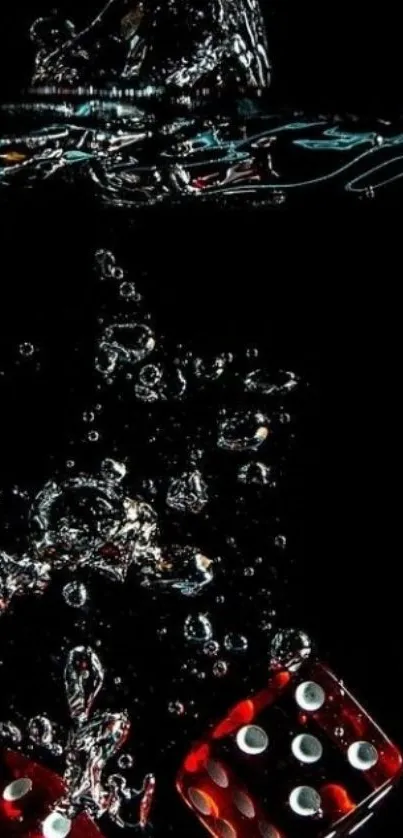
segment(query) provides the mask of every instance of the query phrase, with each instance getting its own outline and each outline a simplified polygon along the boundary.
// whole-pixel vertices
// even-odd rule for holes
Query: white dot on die
[[[21,799],[32,790],[32,781],[28,778],[19,778],[8,785],[4,790],[2,795],[4,800],[8,802],[12,802],[17,801]]]
[[[378,762],[378,753],[375,747],[371,743],[364,741],[358,741],[349,746],[347,754],[348,760],[352,767],[362,771],[371,769]]]
[[[269,740],[267,734],[261,727],[254,725],[246,725],[239,730],[236,736],[236,741],[239,748],[245,753],[252,755],[258,755],[264,752],[267,748],[269,744]]]
[[[289,797],[289,804],[293,812],[302,816],[312,816],[318,813],[321,807],[321,798],[318,792],[314,789],[308,786],[302,786],[294,788]]]
[[[72,821],[60,813],[56,812],[50,813],[42,824],[42,833],[45,838],[66,838],[70,833],[72,826]]]
[[[318,710],[323,706],[326,697],[323,689],[318,683],[308,681],[300,684],[296,689],[295,696],[296,701],[300,708],[304,710],[313,712]]]
[[[294,738],[291,744],[292,752],[296,759],[307,764],[311,764],[316,762],[321,759],[323,752],[323,748],[321,742],[315,736],[308,734],[300,734]]]

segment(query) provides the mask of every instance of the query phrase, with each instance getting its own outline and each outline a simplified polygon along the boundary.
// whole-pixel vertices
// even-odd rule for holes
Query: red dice
[[[57,810],[57,804],[65,790],[63,780],[58,775],[46,768],[32,761],[18,752],[4,750],[0,752],[0,838],[68,838],[102,838],[99,829],[87,815],[83,814],[72,820]]]
[[[332,838],[344,834],[351,835],[373,817],[375,806],[388,794],[401,772],[402,759],[398,750],[332,672],[319,662],[304,662],[296,672],[278,669],[274,671],[265,689],[236,705],[186,756],[177,779],[178,790],[186,803],[210,833],[217,838],[316,838]]]

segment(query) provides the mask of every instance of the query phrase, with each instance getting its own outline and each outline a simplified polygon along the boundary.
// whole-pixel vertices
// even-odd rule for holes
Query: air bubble
[[[219,678],[223,677],[227,674],[228,670],[228,663],[223,660],[219,660],[214,663],[212,671],[214,676]]]
[[[277,485],[276,478],[272,467],[264,464],[264,463],[252,461],[241,466],[238,471],[238,479],[241,483],[259,486],[267,486],[274,489]]]
[[[205,644],[203,648],[203,652],[207,655],[211,657],[213,657],[217,655],[220,649],[220,647],[219,643],[215,640],[212,640],[212,639],[205,643]]]
[[[121,770],[128,770],[132,768],[134,764],[134,759],[132,755],[125,753],[119,757],[118,761],[118,765]]]
[[[199,613],[194,615],[191,614],[187,616],[184,626],[184,631],[185,639],[191,642],[204,643],[211,640],[213,635],[213,630],[211,622],[207,615]]]
[[[271,645],[271,650],[272,665],[289,669],[292,672],[296,671],[311,655],[311,641],[307,634],[300,630],[292,629],[284,629],[276,633]]]
[[[237,412],[228,418],[224,418],[219,424],[218,437],[218,446],[225,450],[238,452],[257,449],[265,442],[269,435],[270,419],[262,413],[258,412]]]
[[[235,633],[230,633],[225,636],[224,641],[224,647],[229,651],[238,652],[242,652],[247,650],[248,646],[248,642],[247,638],[243,635]]]
[[[31,357],[34,354],[35,348],[33,344],[29,342],[25,342],[19,345],[19,353],[22,357],[27,358]]]
[[[50,748],[53,743],[53,726],[49,718],[44,715],[38,715],[31,719],[28,724],[28,734],[31,741],[40,746]]]
[[[77,581],[73,581],[65,585],[63,589],[63,596],[66,604],[73,608],[82,608],[86,604],[88,596],[87,590],[84,584]]]

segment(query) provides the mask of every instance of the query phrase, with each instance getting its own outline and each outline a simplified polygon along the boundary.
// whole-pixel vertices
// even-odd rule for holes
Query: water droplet
[[[63,589],[63,596],[67,604],[71,607],[76,608],[80,608],[85,605],[88,596],[86,587],[81,583],[76,580],[65,585]]]
[[[278,631],[274,637],[270,649],[273,666],[285,668],[295,672],[301,665],[311,655],[312,649],[312,645],[310,639],[306,633],[300,630],[290,628]]]
[[[186,640],[199,643],[204,643],[210,640],[213,634],[213,629],[209,617],[205,614],[198,613],[194,615],[190,614],[186,618],[184,626],[184,633]]]

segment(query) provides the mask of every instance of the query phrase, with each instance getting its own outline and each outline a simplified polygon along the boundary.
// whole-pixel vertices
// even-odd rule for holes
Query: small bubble
[[[250,577],[254,576],[255,572],[255,568],[249,566],[245,568],[243,572],[245,577]]]
[[[242,452],[240,451],[254,450],[260,447],[268,437],[270,433],[270,421],[268,417],[259,411],[252,411],[248,412],[235,412],[229,418],[223,417],[219,424],[217,444],[222,450]]]
[[[285,549],[287,546],[287,539],[285,535],[279,534],[274,539],[274,543],[277,548],[281,549]]]
[[[83,415],[82,417],[84,422],[88,423],[92,423],[95,419],[95,413],[92,411],[84,411]]]
[[[19,744],[22,740],[22,734],[20,730],[10,721],[2,722],[0,720],[0,739],[4,739],[9,740],[13,744]]]
[[[272,467],[260,462],[256,462],[252,461],[241,466],[238,471],[238,480],[245,484],[253,484],[259,486],[268,486],[271,488],[275,488],[277,484],[276,478]]]
[[[63,596],[67,604],[71,607],[76,608],[80,608],[84,606],[87,600],[88,595],[85,586],[81,582],[74,581],[65,585],[63,589]]]
[[[170,702],[168,705],[168,709],[169,713],[176,716],[180,716],[184,715],[185,711],[185,707],[184,707],[183,703],[178,700],[177,700]]]
[[[134,763],[134,759],[132,755],[130,754],[124,753],[119,757],[118,761],[118,765],[121,770],[126,770],[131,769]]]
[[[224,646],[228,651],[232,651],[237,652],[246,651],[248,647],[248,641],[246,637],[240,634],[234,633],[230,633],[225,636],[224,641]]]
[[[212,657],[218,654],[220,647],[218,642],[214,640],[210,640],[204,644],[203,648],[203,652],[207,655]]]
[[[31,719],[28,724],[28,735],[32,742],[45,747],[52,745],[53,735],[53,727],[51,722],[47,716],[39,715]]]
[[[19,345],[19,353],[22,357],[26,358],[31,357],[34,353],[35,348],[33,344],[29,342],[24,342]]]
[[[227,674],[228,670],[228,663],[223,660],[219,660],[214,663],[212,671],[214,676],[217,677],[223,677]]]
[[[92,442],[96,442],[99,441],[100,437],[100,435],[98,431],[93,430],[89,432],[88,431],[87,437],[88,441]]]
[[[119,482],[125,478],[127,471],[126,465],[123,463],[115,460],[111,458],[107,458],[102,462],[100,470],[103,478],[108,481],[115,482]]]
[[[134,283],[126,281],[127,282],[122,282],[119,288],[119,295],[124,299],[137,300],[141,297],[136,293],[136,288]]]
[[[195,615],[188,615],[185,621],[184,628],[185,639],[192,642],[205,643],[211,640],[213,633],[213,629],[210,620],[206,614],[197,614]]]
[[[338,726],[338,727],[335,728],[334,733],[337,738],[341,738],[343,737],[345,732],[343,727]]]

